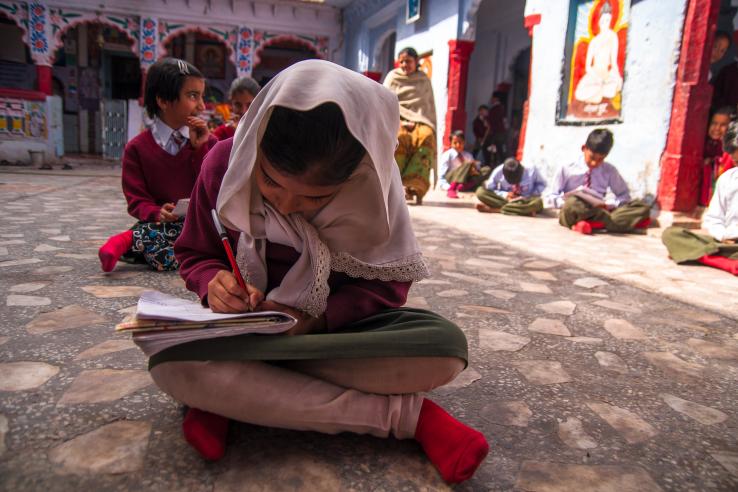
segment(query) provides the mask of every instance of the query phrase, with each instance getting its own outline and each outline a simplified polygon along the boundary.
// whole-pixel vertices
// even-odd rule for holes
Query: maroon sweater
[[[157,222],[161,207],[166,203],[176,203],[180,198],[189,198],[205,156],[218,140],[211,136],[208,141],[195,151],[188,142],[176,155],[169,154],[157,144],[150,130],[146,130],[135,137],[125,147],[122,162],[122,189],[128,204],[128,214],[141,221],[148,222]]]
[[[174,247],[176,257],[180,264],[180,272],[188,289],[198,294],[203,303],[207,303],[208,284],[219,270],[231,270],[221,241],[212,221],[211,211],[215,206],[223,177],[227,169],[233,139],[227,139],[216,144],[204,159],[201,172],[193,189],[187,219],[182,232]],[[341,273],[331,272],[328,281],[330,289],[325,316],[328,330],[332,331],[385,309],[399,307],[405,304],[411,282],[404,282],[356,279]],[[266,256],[268,283],[267,293],[280,284],[285,275],[299,257],[298,252],[290,247],[266,241]],[[239,232],[227,229],[232,244],[237,248]]]

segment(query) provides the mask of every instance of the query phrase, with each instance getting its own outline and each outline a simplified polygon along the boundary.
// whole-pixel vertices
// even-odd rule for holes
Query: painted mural
[[[600,123],[604,121],[619,121],[621,116],[628,23],[630,10],[630,0],[572,0],[567,37],[564,81],[562,88],[559,121],[564,122]]]
[[[25,101],[17,99],[7,98],[0,98],[0,136],[9,137],[18,137],[22,138],[27,137],[42,139],[46,139],[47,135],[47,126],[46,107],[45,102],[35,101]]]

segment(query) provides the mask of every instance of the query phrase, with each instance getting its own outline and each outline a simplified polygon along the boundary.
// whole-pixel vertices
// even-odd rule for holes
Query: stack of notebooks
[[[116,332],[132,334],[132,339],[146,355],[150,356],[172,346],[197,340],[232,336],[246,334],[277,334],[287,331],[298,321],[293,317],[281,312],[268,311],[231,314],[216,313],[198,303],[168,295],[157,291],[144,291],[140,297],[135,315],[132,320],[122,322],[115,327]]]

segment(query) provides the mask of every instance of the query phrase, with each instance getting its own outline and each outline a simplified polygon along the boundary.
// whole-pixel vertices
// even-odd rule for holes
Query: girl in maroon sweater
[[[421,394],[451,381],[467,364],[467,343],[463,332],[451,322],[429,311],[403,308],[411,283],[430,275],[413,232],[404,197],[404,188],[393,156],[400,114],[395,94],[365,77],[327,61],[307,60],[285,69],[262,90],[237,128],[235,138],[218,143],[208,155],[192,195],[187,221],[175,249],[186,285],[216,312],[278,310],[296,317],[297,323],[287,334],[268,336],[237,336],[189,342],[154,353],[149,362],[152,378],[162,390],[190,407],[183,423],[184,438],[206,459],[216,460],[223,456],[229,419],[267,426],[330,433],[351,432],[416,439],[446,481],[459,482],[470,478],[489,450],[484,435],[459,422]],[[215,208],[237,248],[237,261],[248,285],[241,289],[233,274],[210,215]]]
[[[206,122],[196,117],[204,109],[203,96],[205,85],[203,75],[192,65],[179,59],[167,58],[154,63],[147,73],[144,103],[147,112],[154,122],[151,128],[141,133],[126,145],[122,161],[122,188],[128,204],[128,213],[139,221],[132,229],[111,237],[98,251],[103,271],[111,272],[120,257],[124,255],[137,259],[141,259],[159,271],[176,269],[178,265],[173,253],[173,245],[182,230],[182,217],[173,213],[177,200],[189,197],[200,170],[204,155],[218,141],[208,133]]]
[[[231,121],[230,121],[219,126],[213,131],[213,135],[220,141],[233,137],[237,126],[240,120],[249,108],[251,104],[261,88],[259,84],[251,77],[245,76],[234,80],[230,86],[229,95],[231,110]]]

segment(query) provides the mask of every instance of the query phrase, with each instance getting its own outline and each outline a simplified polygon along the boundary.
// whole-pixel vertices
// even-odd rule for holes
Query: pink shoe
[[[448,198],[457,199],[459,198],[457,191],[457,190],[460,186],[459,183],[454,182],[453,184],[452,182],[447,192],[447,196]]]

